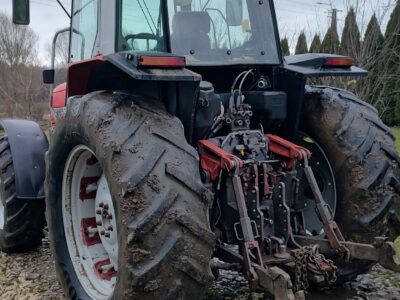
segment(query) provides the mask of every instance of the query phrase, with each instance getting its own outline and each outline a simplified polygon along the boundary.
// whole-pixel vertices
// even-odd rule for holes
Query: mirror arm
[[[71,18],[71,16],[68,12],[64,6],[60,1],[61,0],[56,0],[61,7],[67,15],[69,18],[70,20]]]
[[[69,27],[58,31],[57,31],[53,38],[52,44],[51,63],[51,70],[55,70],[55,65],[56,47],[56,43],[59,35],[63,33],[71,31]],[[49,87],[50,93],[50,101],[51,101],[53,86],[53,84],[50,84],[50,89]],[[54,79],[53,80],[54,82]]]

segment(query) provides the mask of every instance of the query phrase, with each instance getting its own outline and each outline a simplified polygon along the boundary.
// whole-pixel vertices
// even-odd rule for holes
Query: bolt
[[[105,232],[105,237],[110,238],[110,232]]]
[[[107,217],[107,219],[111,220],[113,218],[112,215],[113,214],[108,214]]]
[[[256,191],[254,188],[252,191],[253,194],[257,192]]]
[[[105,231],[103,229],[100,233],[101,235],[105,235]]]
[[[97,215],[101,215],[102,213],[102,209],[97,209],[96,212]]]
[[[108,204],[104,204],[104,209],[107,210],[109,209],[109,205]]]
[[[100,204],[99,202],[99,207],[102,208],[104,207],[104,203],[102,201]]]
[[[112,231],[113,231],[113,226],[111,225],[109,226],[108,226],[107,230]]]

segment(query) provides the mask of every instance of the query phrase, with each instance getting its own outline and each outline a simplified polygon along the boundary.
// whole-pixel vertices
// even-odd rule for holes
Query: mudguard
[[[18,198],[31,200],[41,199],[45,198],[44,188],[45,172],[45,154],[48,149],[49,144],[45,135],[38,124],[31,121],[15,119],[4,119],[0,121],[0,126],[5,130],[10,146],[14,166],[16,185],[16,194]]]
[[[368,72],[360,68],[353,66],[331,67],[333,66],[327,67],[324,65],[327,59],[336,58],[334,59],[348,58],[340,55],[326,54],[315,54],[311,53],[309,54],[305,54],[289,56],[285,56],[285,63],[283,67],[284,70],[294,73],[305,78],[320,77],[352,76],[366,76]]]

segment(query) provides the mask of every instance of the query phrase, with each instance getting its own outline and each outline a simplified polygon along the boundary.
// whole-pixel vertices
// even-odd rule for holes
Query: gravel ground
[[[8,255],[0,252],[0,299],[5,300],[56,299],[63,299],[63,293],[55,275],[54,263],[49,250],[47,246],[43,246],[37,251]],[[307,295],[307,300],[327,300],[331,299],[338,300],[346,299],[357,300],[400,300],[400,275],[384,269],[380,266],[376,266],[367,274],[361,275],[354,281],[341,288],[322,292],[313,292]],[[220,271],[220,276],[211,289],[207,293],[207,300],[244,300],[269,299],[260,294],[254,293],[250,294],[246,280],[236,272],[232,271]]]

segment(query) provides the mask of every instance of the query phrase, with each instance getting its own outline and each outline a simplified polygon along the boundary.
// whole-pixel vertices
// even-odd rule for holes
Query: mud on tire
[[[302,129],[315,139],[323,148],[333,169],[337,186],[338,200],[335,218],[346,239],[358,242],[372,243],[375,236],[387,236],[392,240],[400,234],[397,224],[400,211],[400,186],[399,167],[400,159],[396,151],[394,143],[394,137],[389,128],[381,121],[375,108],[359,99],[353,94],[343,90],[321,87],[307,87],[302,120]],[[371,265],[360,262],[348,266],[341,269],[342,281],[347,280],[368,269]]]
[[[107,179],[116,209],[119,240],[119,263],[117,284],[112,299],[201,299],[208,285],[213,278],[209,265],[214,243],[214,237],[209,228],[208,207],[211,196],[201,182],[198,166],[198,154],[185,140],[183,127],[178,119],[168,115],[160,103],[142,103],[130,95],[96,92],[82,97],[77,97],[69,101],[66,117],[57,124],[47,159],[47,211],[52,251],[55,256],[58,275],[63,285],[66,296],[72,299],[87,299],[88,297],[77,278],[67,250],[61,212],[61,194],[63,167],[71,149],[80,144],[89,147],[96,155]]]
[[[15,176],[11,151],[7,136],[0,136],[0,199],[2,207],[2,214],[0,230],[0,250],[9,253],[23,251],[33,249],[40,245],[43,234],[43,230],[45,223],[45,205],[43,200],[29,200],[19,199],[16,194]]]

